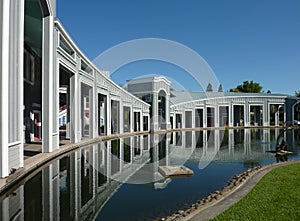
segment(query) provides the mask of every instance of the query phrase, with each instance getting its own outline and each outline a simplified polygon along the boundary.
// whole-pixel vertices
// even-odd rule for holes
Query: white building
[[[80,50],[68,34],[56,17],[56,0],[0,0],[0,128],[0,177],[5,177],[9,175],[11,169],[23,167],[23,151],[25,143],[42,142],[42,152],[51,152],[59,147],[60,135],[60,126],[64,125],[65,137],[73,144],[85,138],[94,138],[103,134],[119,133],[150,130],[150,117],[152,130],[176,128],[215,127],[224,126],[249,125],[267,126],[271,125],[270,105],[274,105],[274,125],[279,124],[279,110],[283,111],[284,121],[294,121],[294,108],[297,103],[296,98],[283,95],[263,94],[259,95],[237,94],[213,94],[213,96],[203,97],[203,93],[191,93],[188,99],[181,100],[185,92],[170,92],[170,81],[162,77],[134,80],[129,83],[129,90],[132,94],[120,87],[109,78],[107,73],[98,69]]]

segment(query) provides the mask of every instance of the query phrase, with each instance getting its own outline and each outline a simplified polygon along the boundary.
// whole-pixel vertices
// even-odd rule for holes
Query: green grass
[[[284,166],[273,170],[264,176],[261,180],[245,197],[218,216],[213,219],[214,221],[221,220],[244,220],[280,220],[278,221],[287,220],[289,221],[294,220],[300,220],[300,163]]]

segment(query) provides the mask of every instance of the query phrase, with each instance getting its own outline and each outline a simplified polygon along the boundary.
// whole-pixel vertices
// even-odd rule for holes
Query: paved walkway
[[[231,193],[222,199],[221,199],[217,201],[213,204],[184,218],[182,220],[187,221],[185,220],[194,221],[204,221],[209,220],[213,218],[221,213],[237,202],[248,193],[249,193],[252,188],[260,181],[262,177],[270,171],[276,168],[286,165],[295,163],[299,163],[300,161],[287,161],[287,162],[269,165],[267,165],[261,169],[256,172],[249,178]]]

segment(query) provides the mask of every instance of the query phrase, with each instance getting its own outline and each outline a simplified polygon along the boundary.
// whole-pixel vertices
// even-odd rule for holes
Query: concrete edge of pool
[[[106,136],[101,136],[96,138],[90,139],[86,139],[74,144],[68,144],[64,145],[52,152],[48,153],[40,153],[29,158],[24,161],[24,167],[18,169],[12,174],[7,177],[0,179],[0,197],[8,190],[35,171],[41,168],[45,165],[49,163],[57,158],[88,145],[92,145],[98,142],[112,140],[120,138],[124,138],[132,136],[145,135],[149,134],[149,131],[143,131],[141,132],[137,132],[118,134],[114,134]]]
[[[228,181],[228,185],[221,190],[217,191],[202,199],[197,201],[188,208],[180,210],[166,217],[158,218],[154,220],[160,220],[171,221],[175,220],[186,221],[202,221],[209,220],[215,217],[223,212],[241,199],[254,188],[254,187],[262,178],[265,175],[272,170],[279,167],[300,162],[300,160],[294,160],[290,161],[269,164],[259,167],[254,168],[243,172],[235,176],[235,177]],[[229,186],[232,185],[232,187]]]

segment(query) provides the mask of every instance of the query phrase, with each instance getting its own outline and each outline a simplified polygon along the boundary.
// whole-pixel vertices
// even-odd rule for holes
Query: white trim
[[[134,96],[134,95],[130,93],[118,85],[114,82],[108,77],[107,77],[105,73],[97,68],[84,54],[78,47],[71,38],[69,34],[68,34],[63,26],[57,18],[54,22],[54,23],[56,27],[64,37],[67,41],[70,45],[71,43],[72,48],[74,48],[77,55],[86,61],[87,65],[97,73],[98,72],[103,78],[107,80],[114,86],[119,90],[126,94],[132,98],[149,107],[150,107],[150,105]]]

